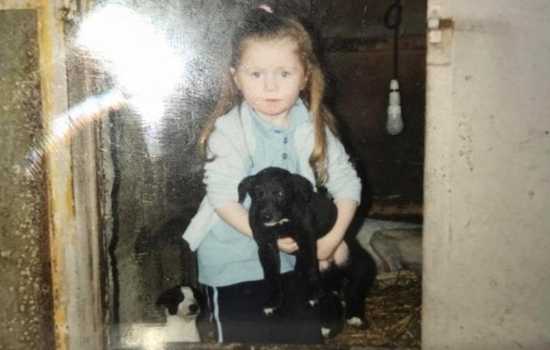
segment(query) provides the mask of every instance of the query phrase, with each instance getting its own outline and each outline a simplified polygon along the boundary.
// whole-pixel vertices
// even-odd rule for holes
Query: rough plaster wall
[[[50,349],[54,348],[48,237],[45,195],[45,186],[41,178],[31,180],[25,179],[17,166],[25,155],[33,139],[40,131],[40,84],[38,66],[37,20],[36,12],[29,10],[8,10],[0,12],[0,122],[0,194],[0,275],[2,279],[0,286],[0,304],[2,308],[0,315],[0,349]]]
[[[426,188],[424,246],[423,349],[466,349],[471,350],[550,349],[550,222],[548,215],[550,208],[550,101],[547,96],[550,89],[550,4],[546,1],[518,2],[514,1],[462,2],[432,1],[432,5],[441,4],[440,14],[453,20],[453,40],[443,44],[443,50],[435,46],[430,47],[429,59]]]

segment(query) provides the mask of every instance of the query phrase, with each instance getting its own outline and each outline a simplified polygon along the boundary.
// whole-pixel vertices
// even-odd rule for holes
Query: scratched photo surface
[[[181,236],[204,196],[203,165],[197,146],[199,134],[215,104],[229,62],[231,33],[246,11],[266,2],[278,12],[298,15],[312,32],[327,80],[326,103],[337,117],[341,138],[364,184],[362,216],[369,212],[378,219],[413,222],[390,229],[418,230],[402,239],[407,242],[417,236],[422,217],[424,126],[426,0],[410,1],[397,14],[391,4],[374,1],[298,0],[287,1],[223,0],[58,0],[54,1],[8,0],[0,4],[0,275],[4,277],[0,297],[5,312],[0,313],[0,349],[51,349],[60,344],[70,347],[107,343],[110,348],[140,346],[158,336],[154,327],[166,318],[155,302],[160,293],[182,282],[197,285],[195,255],[184,245]],[[419,346],[420,280],[413,276],[398,285],[410,287],[412,298],[397,320],[381,321],[370,332],[345,329],[344,336],[330,341],[335,344]],[[388,102],[398,73],[404,118],[388,114]],[[385,322],[395,324],[407,317],[418,322],[408,324],[390,340],[383,332]],[[205,329],[205,342],[214,342],[213,329]]]

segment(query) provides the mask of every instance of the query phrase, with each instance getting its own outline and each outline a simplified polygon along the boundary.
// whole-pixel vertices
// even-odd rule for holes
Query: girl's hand
[[[285,237],[283,238],[279,238],[277,241],[277,245],[279,250],[288,254],[291,254],[297,251],[299,247],[298,246],[295,240],[289,237]]]
[[[329,260],[332,256],[336,248],[340,242],[340,239],[335,239],[333,235],[328,234],[317,240],[317,256],[318,260]]]
[[[334,200],[338,211],[336,222],[331,230],[323,237],[317,240],[317,258],[320,260],[327,260],[332,259],[337,248],[339,248],[338,255],[340,258],[344,253],[343,249],[347,250],[347,246],[339,249],[340,244],[343,240],[346,232],[354,216],[357,207],[357,203],[356,201],[349,199]]]

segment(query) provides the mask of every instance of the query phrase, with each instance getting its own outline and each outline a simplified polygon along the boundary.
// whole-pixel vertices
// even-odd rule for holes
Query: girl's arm
[[[339,244],[342,242],[346,231],[351,223],[358,205],[358,203],[353,199],[342,199],[344,198],[335,200],[338,211],[336,223],[330,231],[323,237],[317,240],[317,256],[319,260],[325,260],[330,258]]]
[[[222,207],[214,209],[218,215],[221,219],[241,233],[248,236],[252,237],[252,230],[249,223],[249,219],[248,212],[240,203],[236,202],[229,201]]]
[[[325,236],[318,240],[318,259],[323,260],[331,258],[335,250],[343,240],[346,231],[350,225],[356,211],[357,207],[361,200],[361,181],[350,161],[349,157],[340,141],[327,128],[326,132],[327,138],[327,166],[328,180],[325,185],[328,191],[333,197],[338,210],[337,219],[335,225]]]

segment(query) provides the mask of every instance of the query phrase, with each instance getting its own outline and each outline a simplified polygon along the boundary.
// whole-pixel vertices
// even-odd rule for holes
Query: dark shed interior
[[[111,194],[113,199],[113,238],[109,247],[113,294],[112,305],[113,319],[121,323],[159,320],[159,313],[153,303],[158,292],[182,281],[196,283],[196,274],[193,256],[182,244],[181,233],[196,210],[204,192],[201,182],[201,163],[196,150],[198,132],[217,92],[221,63],[227,60],[227,35],[246,9],[262,2],[254,1],[165,2],[158,4],[141,1],[136,6],[139,10],[160,15],[159,20],[194,52],[190,62],[194,81],[191,89],[186,88],[175,98],[163,120],[162,127],[154,134],[148,133],[138,118],[125,111],[111,114],[110,149],[104,150],[112,160],[115,176]],[[390,13],[392,2],[355,0],[346,2],[317,0],[313,1],[276,1],[271,3],[277,11],[297,13],[308,23],[317,39],[328,82],[327,104],[337,116],[342,138],[360,173],[364,184],[363,204],[359,214],[369,218],[422,223],[422,187],[424,140],[425,76],[425,34],[426,0],[403,3],[398,36],[398,72],[394,71],[394,30],[387,27],[395,18],[395,13]],[[390,135],[386,129],[389,84],[396,72],[399,77],[404,129],[399,135]]]

